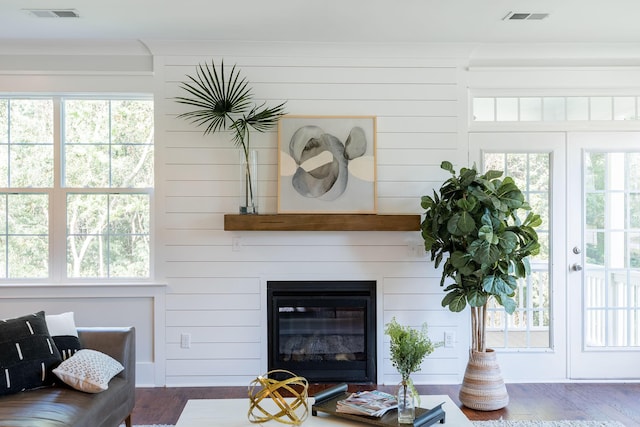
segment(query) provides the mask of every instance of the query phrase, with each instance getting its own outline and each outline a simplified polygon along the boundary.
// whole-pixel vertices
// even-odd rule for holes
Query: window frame
[[[63,103],[66,99],[79,100],[132,100],[153,101],[153,94],[106,93],[105,92],[86,94],[66,93],[44,94],[0,93],[1,99],[51,99],[53,103],[53,187],[0,187],[0,194],[25,194],[32,193],[47,194],[49,199],[48,249],[48,263],[49,273],[47,278],[22,278],[0,277],[0,285],[12,283],[50,283],[54,284],[73,283],[112,283],[126,282],[145,283],[152,282],[154,278],[154,233],[155,177],[151,187],[138,187],[134,188],[116,187],[107,188],[103,187],[83,188],[64,186],[64,165],[63,161],[64,149],[63,145],[64,135]],[[148,196],[149,208],[149,230],[148,277],[70,277],[67,273],[67,198],[68,194],[142,194]],[[151,161],[155,165],[155,153]],[[155,151],[155,138],[152,145]],[[151,114],[155,117],[155,111]]]

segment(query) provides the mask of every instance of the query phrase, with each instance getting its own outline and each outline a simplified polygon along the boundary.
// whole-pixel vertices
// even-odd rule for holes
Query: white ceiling
[[[0,40],[6,43],[14,39],[106,39],[275,41],[408,43],[412,42],[517,43],[592,43],[640,43],[640,0],[319,0],[184,0],[178,1],[154,0],[0,0]],[[34,18],[23,9],[77,9],[80,18]],[[551,14],[541,21],[502,21],[509,12],[542,12]]]

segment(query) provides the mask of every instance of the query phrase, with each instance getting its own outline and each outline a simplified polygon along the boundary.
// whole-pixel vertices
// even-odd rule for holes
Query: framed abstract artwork
[[[288,115],[281,118],[278,125],[278,213],[376,213],[376,116],[298,116]]]

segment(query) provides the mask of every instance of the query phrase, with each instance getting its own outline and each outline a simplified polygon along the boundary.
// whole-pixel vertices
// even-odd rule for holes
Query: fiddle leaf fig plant
[[[475,168],[462,168],[458,175],[450,162],[444,161],[440,167],[451,173],[451,177],[444,182],[438,192],[434,191],[433,196],[423,196],[420,203],[426,213],[420,227],[426,250],[437,268],[444,262],[440,284],[446,293],[441,304],[453,312],[462,312],[469,304],[472,316],[472,350],[486,352],[486,323],[487,303],[492,298],[511,315],[516,309],[515,295],[517,288],[517,280],[526,277],[530,272],[529,256],[538,254],[540,247],[535,229],[542,224],[540,216],[532,212],[522,192],[511,177],[501,178],[504,172],[492,170],[480,175]]]

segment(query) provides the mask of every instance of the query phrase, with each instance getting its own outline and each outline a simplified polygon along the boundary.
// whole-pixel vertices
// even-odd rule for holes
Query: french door
[[[519,286],[518,309],[514,316],[505,316],[497,306],[489,337],[497,351],[505,378],[514,380],[567,378],[578,379],[640,379],[640,132],[502,132],[497,133],[474,133],[470,135],[470,160],[480,168],[503,169],[514,178],[544,222],[539,231],[543,248],[541,255],[532,260],[532,277]]]
[[[567,293],[569,321],[570,350],[569,377],[577,379],[640,379],[640,132],[576,132],[568,134],[568,228],[567,251],[569,255]]]

